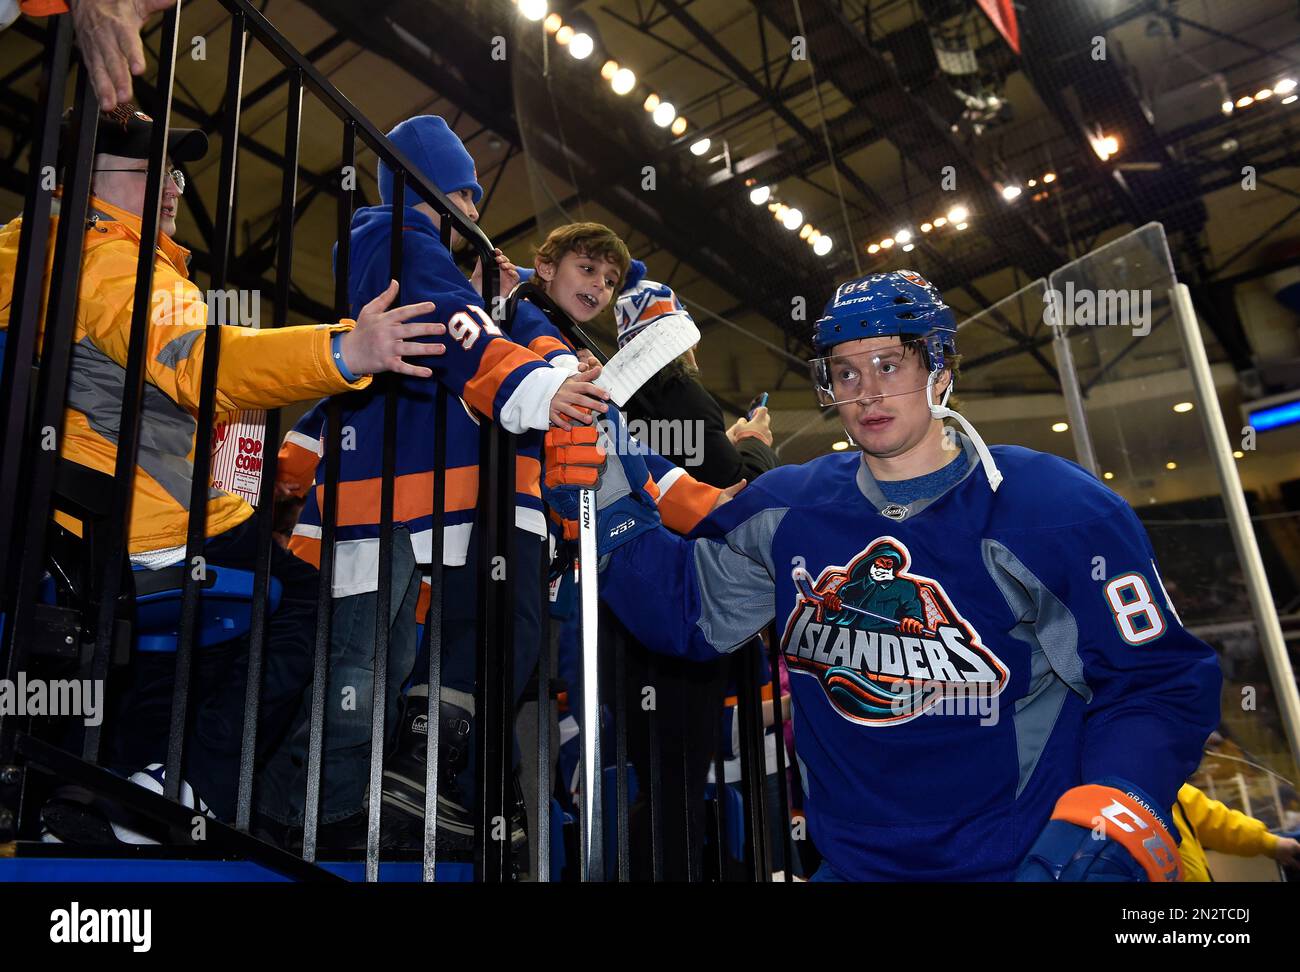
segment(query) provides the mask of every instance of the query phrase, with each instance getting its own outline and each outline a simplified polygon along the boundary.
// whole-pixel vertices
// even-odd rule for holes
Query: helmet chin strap
[[[941,402],[936,405],[933,400],[933,390],[935,381],[940,371],[936,370],[930,372],[926,387],[926,398],[930,413],[936,419],[952,418],[957,422],[972,442],[979,457],[991,490],[996,492],[1003,478],[984,440],[965,417],[947,407],[952,388],[951,379],[945,389]]]

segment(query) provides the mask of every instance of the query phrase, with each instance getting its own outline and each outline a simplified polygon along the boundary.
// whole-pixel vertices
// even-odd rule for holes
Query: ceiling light
[[[803,215],[801,211],[792,207],[786,211],[782,218],[783,225],[790,230],[794,230],[799,228],[803,222]]]
[[[1105,161],[1117,154],[1119,150],[1119,144],[1118,139],[1114,136],[1099,135],[1094,137],[1090,140],[1093,150],[1100,160]]]
[[[1011,201],[1018,197],[1023,191],[1021,187],[1017,185],[1008,185],[1003,188],[1002,193],[1004,200]]]
[[[1221,106],[1221,110],[1224,115],[1231,115],[1234,109],[1234,103],[1230,100],[1225,100]]]
[[[806,222],[800,230],[800,239],[809,240],[815,231],[814,227]]]
[[[771,191],[769,186],[759,186],[754,188],[750,191],[749,198],[752,204],[757,205],[762,205],[769,199]]]
[[[1177,413],[1184,413],[1189,412],[1194,409],[1194,404],[1191,402],[1181,402],[1173,405],[1173,410]]]
[[[940,216],[934,220],[934,228],[940,228],[947,224],[948,220],[947,217]]]
[[[963,231],[968,228],[969,223],[965,222],[961,222],[956,225],[956,229],[959,231]]]
[[[1295,90],[1297,86],[1297,82],[1291,78],[1286,78],[1278,82],[1273,88],[1274,93],[1284,95],[1288,94]]]
[[[521,14],[527,19],[535,22],[541,20],[546,16],[548,7],[547,0],[519,0],[518,8]]]
[[[568,45],[575,35],[573,28],[567,25],[560,27],[556,33],[556,42],[561,46]]]
[[[1027,188],[1032,188],[1036,187],[1037,183],[1037,179],[1030,179],[1027,183]]]
[[[611,59],[603,63],[601,70],[601,77],[607,81],[611,81],[619,69],[619,63]]]
[[[1297,101],[1298,96],[1296,94],[1292,94],[1282,99],[1281,104],[1286,105],[1291,104]]]
[[[930,222],[923,222],[920,227],[922,233],[928,233],[932,230],[933,226]]]
[[[832,248],[833,244],[831,238],[826,235],[820,235],[813,244],[814,253],[820,256],[825,256]]]
[[[544,27],[547,32],[554,34],[559,30],[563,23],[561,15],[557,12],[553,12],[545,17]]]
[[[1233,457],[1236,459],[1240,459],[1244,458],[1244,452],[1239,450],[1233,452]]]
[[[624,68],[620,68],[615,73],[611,80],[611,86],[613,91],[619,95],[625,95],[632,91],[636,84],[636,76],[630,69]]]
[[[875,254],[880,251],[881,246],[877,243],[871,243],[867,248],[868,254]]]
[[[895,241],[901,244],[910,241],[912,237],[911,230],[903,229],[896,232],[894,236]]]
[[[1114,473],[1109,471],[1103,473],[1103,478],[1106,480],[1112,480],[1114,477]]]
[[[691,144],[690,149],[691,153],[697,156],[702,156],[707,153],[711,145],[711,139],[704,137]]]
[[[1177,463],[1174,461],[1168,461],[1165,465],[1165,469],[1172,471],[1177,469]]]
[[[906,243],[902,248],[902,252],[910,252],[915,249],[915,243]]]
[[[962,206],[955,206],[947,214],[947,220],[956,223],[964,222],[968,217],[969,213],[966,207]],[[941,225],[937,219],[935,225]]]
[[[688,123],[684,116],[678,116],[673,122],[670,129],[671,133],[675,136],[681,136],[686,131]]]
[[[1246,108],[1254,103],[1254,98],[1248,95],[1239,98],[1236,102],[1236,108]]]
[[[1257,92],[1254,97],[1258,101],[1262,101],[1272,97],[1273,93],[1272,89],[1268,88],[1264,88]]]
[[[653,109],[652,118],[656,125],[663,128],[667,128],[672,124],[676,117],[676,113],[674,105],[668,102],[661,102]]]
[[[643,107],[646,112],[652,113],[658,108],[661,103],[660,98],[657,93],[651,92],[646,98],[643,103]]]
[[[583,33],[577,33],[573,37],[569,47],[569,53],[576,59],[582,60],[588,57],[594,49],[594,42],[590,35]]]
[[[843,439],[832,443],[832,449],[835,451],[843,451],[848,449],[849,443]]]
[[[1063,432],[1068,431],[1069,427],[1068,423],[1062,421],[1052,424],[1052,431],[1060,433]]]
[[[1049,172],[1044,174],[1042,178],[1042,182],[1046,184],[1050,183],[1055,181],[1056,177],[1055,173]]]
[[[881,248],[886,249],[893,247],[895,241],[892,237],[887,237],[880,242]]]

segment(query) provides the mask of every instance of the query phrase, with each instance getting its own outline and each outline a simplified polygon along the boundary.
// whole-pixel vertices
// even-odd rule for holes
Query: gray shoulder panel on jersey
[[[980,547],[984,564],[1018,622],[1009,634],[1032,647],[1030,692],[1016,703],[1014,715],[1019,766],[1017,797],[1028,782],[1042,755],[1069,691],[1074,691],[1086,701],[1091,701],[1092,693],[1084,678],[1082,662],[1078,652],[1078,626],[1071,612],[1008,548],[994,540],[984,539]]]
[[[761,510],[728,532],[723,540],[701,539],[694,543],[694,562],[701,600],[701,610],[698,625],[706,640],[721,653],[731,651],[745,643],[775,616],[775,570],[771,550],[773,537],[789,507]]]

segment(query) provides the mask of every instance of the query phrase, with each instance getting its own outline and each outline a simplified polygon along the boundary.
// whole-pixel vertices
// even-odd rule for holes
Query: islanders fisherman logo
[[[905,545],[891,536],[878,537],[846,566],[827,566],[816,580],[803,568],[794,569],[795,605],[786,622],[780,644],[790,671],[816,675],[835,709],[852,721],[871,726],[893,725],[911,721],[954,693],[978,694],[988,698],[998,695],[1008,682],[1008,668],[982,643],[978,633],[961,617],[938,580],[909,572],[912,557]]]

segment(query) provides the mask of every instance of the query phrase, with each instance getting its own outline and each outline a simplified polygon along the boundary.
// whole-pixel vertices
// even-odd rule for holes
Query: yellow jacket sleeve
[[[331,334],[352,329],[351,320],[326,326],[308,325],[261,330],[235,326],[222,327],[215,408],[218,413],[244,409],[271,408],[368,386],[369,375],[349,384],[338,371],[330,352]],[[147,380],[179,404],[193,410],[198,410],[208,309],[198,288],[160,260],[155,265],[145,360]],[[126,365],[138,249],[133,243],[125,241],[99,246],[95,266],[97,281],[82,296],[81,316],[90,339],[102,351],[122,366]]]
[[[1240,856],[1272,855],[1279,839],[1269,832],[1264,823],[1211,798],[1190,784],[1184,784],[1178,792],[1177,799],[1202,846],[1207,849]]]

